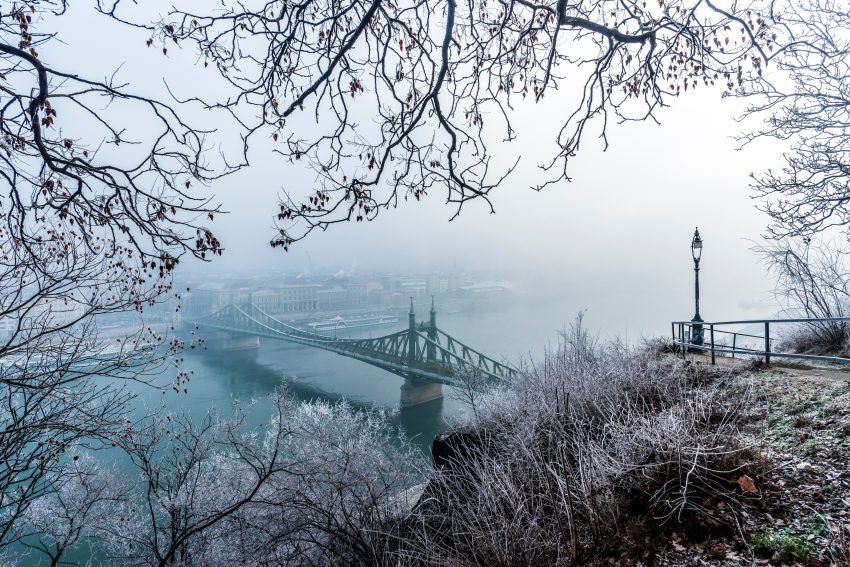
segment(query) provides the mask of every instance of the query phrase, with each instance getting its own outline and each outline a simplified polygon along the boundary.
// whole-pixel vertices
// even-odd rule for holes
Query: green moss
[[[767,426],[765,433],[769,445],[777,448],[788,449],[797,446],[796,435],[793,425],[787,416],[779,414],[770,414],[767,418],[766,424]]]
[[[837,397],[846,395],[850,395],[850,384],[846,385],[835,387],[829,395],[833,397]]]
[[[818,404],[816,400],[809,398],[797,398],[793,403],[789,405],[788,410],[789,414],[794,415],[802,414],[817,409]]]
[[[813,456],[817,453],[821,446],[820,440],[813,438],[805,441],[799,445],[799,448],[802,453],[807,456]]]
[[[755,534],[752,538],[753,548],[755,552],[765,556],[777,555],[779,560],[783,562],[792,562],[796,560],[807,562],[811,559],[814,552],[813,544],[803,535],[795,535],[788,528],[776,531],[766,531]]]
[[[791,429],[789,424],[785,417],[779,414],[770,414],[767,419],[767,425],[770,430],[776,431],[780,431],[784,433],[790,433]]]
[[[821,538],[828,538],[830,535],[830,530],[820,517],[815,517],[811,520],[802,526],[806,535],[812,535]]]

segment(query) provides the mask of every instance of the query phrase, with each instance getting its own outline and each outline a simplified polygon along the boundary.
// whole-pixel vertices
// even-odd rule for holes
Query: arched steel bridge
[[[309,332],[287,324],[276,319],[250,302],[245,305],[229,304],[217,312],[193,322],[198,327],[267,338],[277,339],[322,349],[359,360],[417,382],[428,382],[453,386],[470,383],[463,378],[468,373],[499,382],[512,379],[517,372],[513,367],[495,360],[468,346],[436,327],[436,309],[432,303],[429,322],[416,323],[412,300],[408,329],[381,337],[364,339],[344,339]]]

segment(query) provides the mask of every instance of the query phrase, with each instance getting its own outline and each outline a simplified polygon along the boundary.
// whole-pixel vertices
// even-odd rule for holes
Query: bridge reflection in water
[[[517,372],[513,367],[495,360],[466,345],[439,329],[436,324],[436,310],[432,299],[429,322],[416,323],[412,298],[408,329],[384,336],[365,339],[348,339],[332,337],[303,330],[278,320],[250,302],[245,305],[230,304],[215,313],[192,322],[200,328],[208,328],[253,337],[271,338],[326,350],[373,365],[405,378],[401,390],[400,407],[408,407],[442,397],[442,385],[462,386],[490,381],[501,382],[513,379]]]

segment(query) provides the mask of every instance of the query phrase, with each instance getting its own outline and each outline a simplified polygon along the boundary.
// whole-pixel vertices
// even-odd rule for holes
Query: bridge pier
[[[406,408],[425,403],[443,397],[442,384],[438,383],[414,379],[407,377],[400,389],[400,408]]]

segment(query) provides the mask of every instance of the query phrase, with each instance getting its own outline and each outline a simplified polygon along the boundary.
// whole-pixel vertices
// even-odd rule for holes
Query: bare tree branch
[[[562,86],[579,95],[578,102],[553,118],[561,126],[551,158],[542,159],[543,180],[529,184],[537,189],[569,179],[567,168],[590,124],[597,124],[605,145],[608,120],[645,120],[678,94],[712,84],[731,90],[767,63],[766,50],[774,45],[770,7],[760,10],[739,4],[727,11],[705,1],[664,0],[651,6],[641,1],[591,0],[584,2],[507,0],[493,3],[362,0],[310,0],[298,4],[225,2],[215,14],[176,8],[157,23],[136,22],[120,0],[99,5],[104,14],[150,32],[150,42],[194,45],[206,66],[212,64],[231,88],[220,100],[206,100],[208,107],[229,110],[246,129],[246,137],[271,136],[281,157],[314,170],[317,181],[313,188],[286,187],[278,216],[279,233],[271,244],[286,248],[316,229],[322,230],[341,222],[370,220],[402,199],[419,198],[439,188],[456,216],[471,199],[489,203],[489,192],[503,184],[518,162],[494,163],[493,139],[515,140],[512,115],[519,99],[539,100]]]

